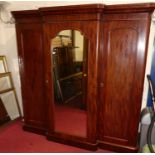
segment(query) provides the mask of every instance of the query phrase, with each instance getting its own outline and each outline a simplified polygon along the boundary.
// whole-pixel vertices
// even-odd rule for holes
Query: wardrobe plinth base
[[[85,138],[73,136],[71,136],[64,134],[58,133],[50,134],[52,133],[47,133],[47,138],[48,140],[57,142],[68,145],[74,146],[85,149],[93,151],[96,151],[97,149],[97,143],[89,143],[87,140],[86,142]],[[83,138],[84,140],[82,140]]]
[[[110,150],[115,152],[126,153],[134,153],[138,152],[138,146],[135,147],[131,146],[126,146],[124,145],[111,143],[102,141],[98,141],[98,147],[102,149]]]
[[[23,130],[26,131],[34,133],[41,135],[46,135],[46,130],[43,128],[36,127],[29,125],[23,125]]]

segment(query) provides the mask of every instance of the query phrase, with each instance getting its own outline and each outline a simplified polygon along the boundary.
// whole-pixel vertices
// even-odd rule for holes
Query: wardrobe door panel
[[[44,81],[43,60],[43,54],[42,33],[42,28],[41,24],[19,24],[17,29],[17,35],[19,52],[20,64],[21,81],[22,85],[23,105],[24,105],[24,115],[25,125],[28,126],[41,129],[42,131],[45,127],[46,123],[45,109],[46,109],[44,94]]]
[[[99,135],[99,139],[105,143],[111,143],[111,145],[115,144],[119,145],[123,147],[128,146],[137,146],[138,130],[138,125],[140,113],[141,101],[144,73],[145,57],[146,39],[148,30],[147,27],[148,26],[146,21],[138,21],[115,21],[105,22],[103,25],[104,33],[103,31],[104,41],[104,45],[101,58],[99,56],[99,66],[102,71],[99,72],[99,82],[103,84],[103,87],[100,87],[99,93],[100,103],[100,110],[101,122],[99,122],[99,128],[100,132]]]
[[[98,22],[94,21],[89,22],[87,21],[79,22],[81,21],[72,21],[68,22],[55,22],[48,24],[44,25],[45,37],[45,41],[46,49],[45,53],[46,65],[45,70],[46,68],[46,80],[48,81],[46,85],[46,91],[48,102],[48,108],[49,112],[48,117],[49,117],[48,132],[48,139],[54,140],[65,143],[91,149],[96,149],[97,143],[96,144],[97,132],[97,105],[96,100],[97,86],[97,55],[98,49],[96,48],[98,35],[96,30],[98,29]],[[78,108],[79,106],[79,98],[71,98],[70,103],[68,102],[65,103],[65,95],[63,87],[63,82],[69,77],[61,78],[57,78],[57,84],[53,79],[57,77],[55,69],[56,69],[58,60],[61,60],[58,54],[60,47],[66,48],[66,46],[59,47],[55,47],[54,43],[59,43],[55,40],[57,37],[57,41],[60,37],[65,36],[67,39],[68,37],[61,32],[67,32],[71,29],[74,35],[74,40],[70,43],[75,42],[75,47],[69,50],[70,54],[75,52],[80,49],[81,42],[85,51],[83,53],[82,68],[81,66],[82,72],[82,80],[83,87],[86,91],[82,93],[82,98],[83,102],[82,106],[86,105],[86,109],[82,107]],[[77,110],[81,109],[84,113],[84,117],[80,121],[75,121],[80,119],[80,114],[77,115],[76,110],[74,114],[67,112],[68,108],[73,110],[73,108]],[[56,98],[56,89],[59,92],[61,100],[59,102]],[[77,63],[75,58],[72,65],[72,67]],[[62,125],[64,121],[65,119],[65,123],[60,130],[60,125]],[[73,123],[66,123],[71,120],[74,120]],[[65,53],[62,60],[65,61]],[[60,107],[63,108],[60,114]],[[82,129],[79,133],[79,126]],[[82,36],[79,40],[79,34]],[[67,68],[67,62],[66,65],[62,65]],[[74,116],[77,116],[77,119],[74,119]],[[80,42],[79,46],[76,42]],[[67,70],[63,73],[67,74]],[[73,93],[73,89],[69,92]],[[64,51],[61,51],[61,54],[63,54]],[[82,39],[84,42],[84,44],[82,43]],[[78,52],[79,55],[82,52]],[[78,62],[78,65],[82,62]],[[62,116],[64,112],[65,116]],[[53,47],[53,52],[51,52]],[[72,69],[70,66],[69,69]],[[77,85],[80,86],[80,84]]]
[[[115,137],[121,139],[125,142],[128,141],[128,125],[130,117],[129,105],[134,106],[129,102],[131,101],[133,88],[132,83],[134,81],[134,77],[136,57],[137,34],[137,33],[138,32],[131,28],[123,28],[119,29],[113,29],[109,31],[108,38],[108,42],[109,46],[108,51],[107,72],[106,82],[107,82],[106,92],[105,103],[109,103],[105,105],[105,112],[104,116],[106,120],[110,119],[111,121],[107,121],[104,126],[105,132],[104,131],[105,136],[111,138]],[[120,123],[120,118],[124,117],[127,121],[121,121]],[[118,126],[113,128],[112,129],[112,124]],[[123,131],[119,130],[123,128]]]

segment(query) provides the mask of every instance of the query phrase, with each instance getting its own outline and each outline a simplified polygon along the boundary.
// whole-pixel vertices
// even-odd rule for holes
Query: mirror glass
[[[52,54],[51,58],[52,62],[53,79],[54,101],[55,109],[54,113],[55,123],[55,131],[72,135],[80,136],[85,137],[87,136],[87,105],[86,101],[87,87],[87,48],[87,39],[82,35],[80,31],[74,30],[65,30],[58,33],[56,37],[51,40],[51,48]]]

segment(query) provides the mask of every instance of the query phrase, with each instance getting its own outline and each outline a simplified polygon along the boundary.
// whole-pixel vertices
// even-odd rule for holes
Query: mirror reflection
[[[87,42],[86,38],[82,35],[80,31],[74,30],[64,30],[59,33],[56,37],[52,39],[51,43],[52,51],[53,73],[54,96],[55,112],[55,131],[56,131],[72,135],[83,136],[81,137],[86,137],[87,123],[87,105],[86,101],[87,85]]]

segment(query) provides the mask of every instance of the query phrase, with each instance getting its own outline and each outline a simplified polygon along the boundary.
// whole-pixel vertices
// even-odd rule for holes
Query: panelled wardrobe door
[[[31,131],[42,133],[44,133],[46,125],[46,114],[45,110],[46,108],[44,94],[44,75],[43,66],[44,62],[43,61],[43,44],[42,39],[43,41],[42,32],[42,25],[39,23],[21,23],[16,25],[17,32],[18,50],[20,70],[22,89],[22,93],[24,112],[24,124],[25,122],[24,128]]]
[[[12,13],[16,21],[16,26],[18,50],[20,71],[25,124],[24,129],[35,132],[42,133],[46,133],[47,139],[88,149],[94,150],[98,147],[117,152],[134,152],[138,150],[137,144],[138,136],[138,128],[140,116],[142,93],[146,59],[146,53],[151,16],[155,6],[154,2],[145,4],[113,5],[95,4],[39,8],[38,10],[16,11]]]
[[[63,143],[93,150],[97,149],[97,104],[96,100],[97,92],[97,63],[99,28],[99,22],[97,14],[101,11],[100,5],[83,5],[75,6],[47,8],[41,8],[44,22],[45,56],[46,89],[46,93],[48,106],[48,131],[47,135],[48,139],[57,141]]]
[[[49,39],[45,55],[46,55],[46,78],[47,82],[46,85],[47,89],[46,94],[48,99],[49,123],[48,133],[47,135],[49,139],[68,144],[90,149],[93,150],[97,148],[96,141],[96,133],[97,111],[96,100],[94,96],[96,93],[96,81],[97,83],[96,74],[96,70],[95,68],[97,63],[96,60],[96,32],[94,31],[97,27],[97,22],[96,21],[85,24],[78,22],[74,22],[54,23],[47,25],[45,31],[49,34],[45,38]],[[88,29],[91,29],[92,25],[95,27],[92,34],[89,33]],[[74,38],[72,41],[73,36],[74,34]],[[90,36],[94,36],[91,38]]]
[[[144,73],[145,68],[146,50],[147,40],[149,28],[149,23],[147,19],[148,15],[144,13],[139,15],[128,15],[128,18],[121,20],[121,15],[107,15],[103,24],[102,22],[102,31],[104,45],[102,48],[102,52],[99,58],[99,80],[100,84],[99,93],[99,99],[100,105],[99,118],[99,137],[100,147],[112,149],[116,151],[127,151],[131,152],[137,150],[138,129],[140,114],[143,83]]]

